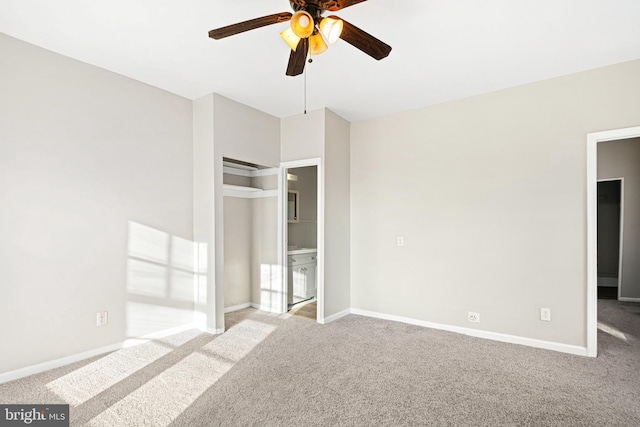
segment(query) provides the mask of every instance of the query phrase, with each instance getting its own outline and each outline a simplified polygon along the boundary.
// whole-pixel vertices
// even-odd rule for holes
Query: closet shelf
[[[247,192],[258,192],[263,191],[262,189],[258,188],[245,186],[241,186],[229,184],[224,184],[224,190],[240,191]]]
[[[241,186],[229,184],[223,184],[224,193],[223,191],[224,196],[232,197],[247,198],[275,197],[279,194],[277,190],[265,190],[258,188],[245,186]]]

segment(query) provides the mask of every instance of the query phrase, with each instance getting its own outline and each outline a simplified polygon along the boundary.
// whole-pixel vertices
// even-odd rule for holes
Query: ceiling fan
[[[331,44],[340,38],[379,61],[388,56],[392,48],[383,42],[357,27],[334,15],[322,17],[326,11],[334,12],[367,0],[289,0],[294,13],[284,12],[256,18],[209,31],[209,37],[216,40],[265,26],[283,22],[291,21],[290,27],[279,34],[291,48],[291,52],[286,72],[287,76],[296,76],[303,72],[308,54],[315,55],[321,54],[328,49],[327,41]]]

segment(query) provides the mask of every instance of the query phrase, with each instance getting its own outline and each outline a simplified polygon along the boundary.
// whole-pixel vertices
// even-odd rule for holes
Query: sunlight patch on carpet
[[[615,337],[624,341],[628,341],[627,336],[621,331],[613,327],[600,322],[598,322],[598,329]]]
[[[167,354],[175,347],[185,343],[201,332],[195,330],[165,339],[158,339],[135,346],[122,349],[101,358],[47,384],[46,387],[72,406],[77,406],[92,398]]]
[[[232,327],[225,333],[164,371],[92,419],[87,425],[92,426],[118,426],[123,425],[167,426],[192,404],[200,396],[271,333],[277,327],[260,322],[248,319]]]

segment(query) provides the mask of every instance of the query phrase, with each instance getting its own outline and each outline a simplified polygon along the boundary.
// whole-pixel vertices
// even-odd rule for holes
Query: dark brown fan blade
[[[366,1],[367,0],[320,0],[319,2],[322,8],[326,10],[334,12],[356,4]]]
[[[288,12],[284,12],[276,14],[261,17],[223,27],[209,31],[209,37],[216,39],[220,39],[237,34],[269,25],[289,21],[293,15]]]
[[[309,47],[308,38],[302,38],[298,43],[296,50],[291,52],[287,69],[286,75],[291,76],[295,76],[303,73],[306,62]]]
[[[362,51],[369,55],[377,60],[380,60],[388,56],[392,48],[390,46],[364,31],[359,28],[336,16],[330,16],[330,18],[342,20],[344,25],[340,38]]]

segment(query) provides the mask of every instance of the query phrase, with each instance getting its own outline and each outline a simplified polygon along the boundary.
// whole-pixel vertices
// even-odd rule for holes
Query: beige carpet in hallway
[[[289,312],[290,315],[295,315],[303,317],[314,320],[318,319],[317,318],[317,301],[312,301],[314,302],[302,303],[297,305],[292,308]]]

